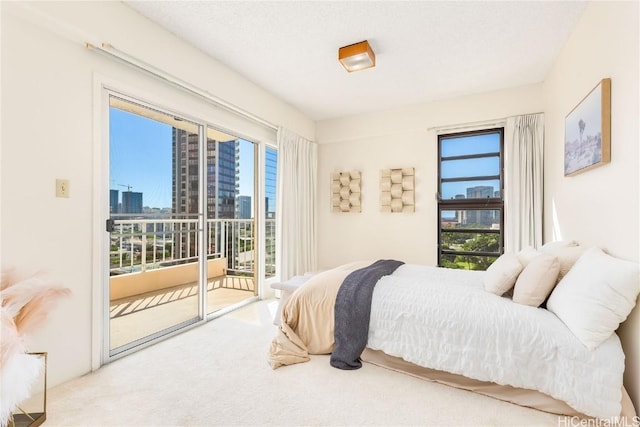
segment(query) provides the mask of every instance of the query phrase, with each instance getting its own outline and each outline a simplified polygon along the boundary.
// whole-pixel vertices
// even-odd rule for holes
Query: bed
[[[614,327],[610,333],[587,330],[591,335],[579,331],[580,319],[573,319],[575,312],[564,313],[561,302],[567,299],[582,304],[580,292],[589,292],[587,299],[600,294],[587,286],[572,294],[572,282],[583,281],[585,274],[592,276],[594,267],[605,277],[625,282],[626,289],[614,289],[613,298],[624,297],[612,305],[623,305],[624,320],[635,304],[640,287],[637,264],[628,263],[622,276],[601,263],[606,254],[595,249],[582,252],[575,268],[561,273],[559,264],[549,292],[558,294],[548,299],[555,310],[517,303],[501,289],[495,293],[487,291],[488,276],[515,283],[527,270],[527,262],[513,254],[504,257],[492,271],[480,272],[404,264],[377,280],[371,295],[366,346],[359,356],[363,361],[552,413],[607,419],[623,416],[632,418],[636,413],[622,384],[625,365],[625,356]],[[282,321],[268,353],[272,368],[308,361],[310,354],[329,354],[336,351],[337,330],[345,327],[336,316],[341,286],[352,273],[366,269],[372,261],[349,263],[315,275],[294,292],[283,308]],[[529,263],[539,253],[528,253]],[[597,309],[608,296],[601,296]],[[514,271],[506,267],[518,265]]]

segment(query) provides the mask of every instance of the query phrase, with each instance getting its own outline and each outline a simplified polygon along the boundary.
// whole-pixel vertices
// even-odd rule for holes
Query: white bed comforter
[[[619,339],[615,333],[594,351],[589,351],[554,314],[544,309],[525,306],[484,291],[482,284],[483,272],[453,270],[413,265],[402,265],[393,275],[384,277],[378,282],[373,295],[368,346],[421,366],[463,375],[474,379],[540,391],[565,402],[578,411],[590,416],[608,418],[620,415],[624,356]]]

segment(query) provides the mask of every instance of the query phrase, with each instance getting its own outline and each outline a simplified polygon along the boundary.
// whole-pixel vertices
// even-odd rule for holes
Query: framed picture
[[[611,79],[605,78],[565,117],[564,176],[572,176],[586,171],[610,162],[611,128]]]

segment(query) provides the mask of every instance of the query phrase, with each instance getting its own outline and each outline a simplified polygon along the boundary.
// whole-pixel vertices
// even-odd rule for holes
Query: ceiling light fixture
[[[367,40],[361,42],[339,48],[339,60],[344,67],[348,72],[352,72],[374,67],[375,65],[375,55]]]

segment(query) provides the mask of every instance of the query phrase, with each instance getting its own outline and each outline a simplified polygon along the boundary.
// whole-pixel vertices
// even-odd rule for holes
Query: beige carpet
[[[495,426],[518,425],[558,426],[558,416],[517,406],[479,395],[415,378],[368,364],[356,371],[342,371],[330,367],[328,356],[314,356],[311,362],[272,370],[266,362],[266,352],[276,329],[271,323],[271,311],[275,301],[254,304],[112,363],[93,373],[53,388],[48,395],[46,426],[124,426],[301,425],[367,425],[434,425]]]

